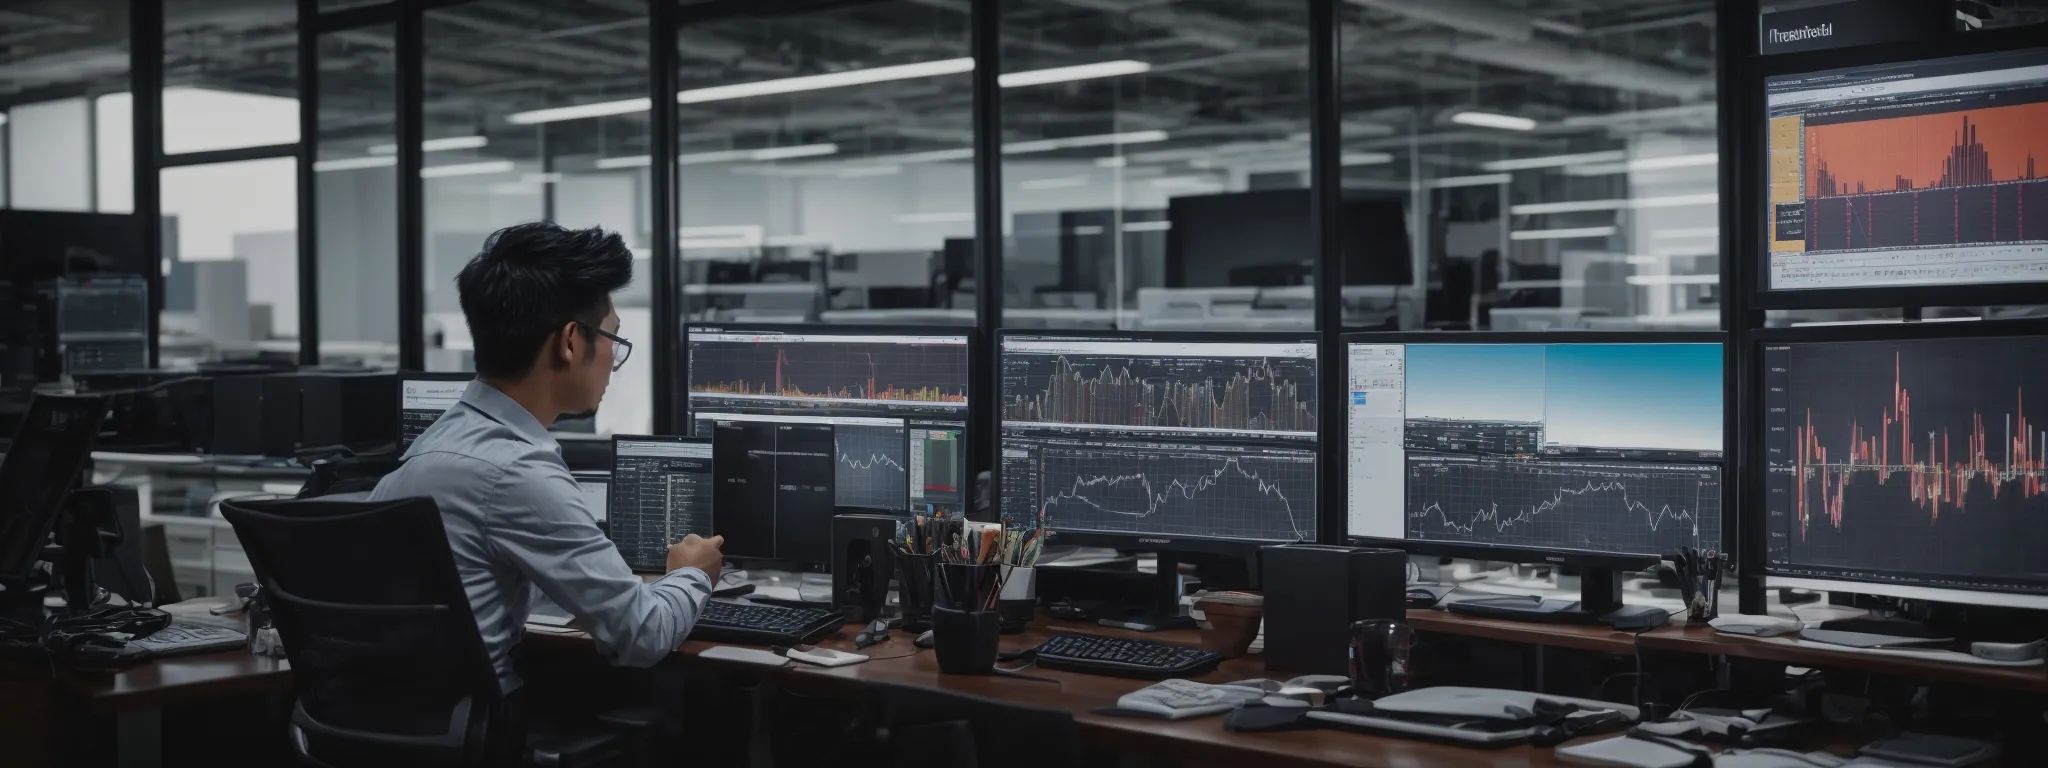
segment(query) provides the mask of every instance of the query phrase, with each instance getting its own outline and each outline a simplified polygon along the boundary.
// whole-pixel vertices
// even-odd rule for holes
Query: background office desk
[[[1643,635],[1639,640],[1645,650],[1711,655],[1780,663],[1803,667],[1836,668],[1943,683],[1967,685],[2037,694],[2048,694],[2048,667],[1999,667],[1848,652],[1796,645],[1783,640],[1725,635],[1703,626],[1673,626]]]
[[[950,692],[1021,705],[1072,711],[1082,737],[1095,745],[1122,752],[1141,753],[1189,765],[1332,766],[1514,766],[1522,768],[1562,765],[1548,748],[1519,747],[1502,750],[1481,750],[1402,739],[1329,731],[1245,734],[1224,732],[1221,715],[1174,722],[1098,715],[1091,710],[1112,706],[1121,695],[1148,685],[1146,681],[1029,668],[1023,674],[1053,682],[1004,676],[966,676],[941,674],[933,652],[914,649],[909,632],[895,631],[890,642],[860,651],[875,657],[866,663],[830,669],[794,663],[779,668],[697,659],[715,643],[686,641],[671,660],[769,676],[785,690],[851,697],[867,683],[888,683]],[[1193,630],[1140,634],[1073,622],[1042,620],[1020,635],[1003,636],[1002,646],[1005,651],[1033,647],[1052,634],[1063,631],[1144,638],[1193,645],[1198,638]],[[588,635],[528,633],[526,663],[543,663],[547,652],[589,653]],[[1293,675],[1267,671],[1257,656],[1228,661],[1220,669],[1197,679],[1208,683]],[[850,652],[857,625],[850,624],[818,645]]]
[[[1461,615],[1432,608],[1407,610],[1407,621],[1416,630],[1543,646],[1551,646],[1618,655],[1629,655],[1635,652],[1637,639],[1634,633],[1610,628],[1604,625],[1549,624],[1492,619]]]

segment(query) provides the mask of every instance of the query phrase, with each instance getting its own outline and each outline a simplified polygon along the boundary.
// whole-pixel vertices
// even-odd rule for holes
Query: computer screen
[[[877,513],[902,512],[908,505],[908,484],[907,427],[904,419],[849,416],[828,416],[733,413],[697,413],[695,417],[698,437],[712,437],[718,422],[752,422],[826,425],[832,427],[834,436],[832,477],[834,489],[833,502],[836,506],[861,507]]]
[[[1032,521],[1043,511],[1049,526],[1062,533],[1133,537],[1146,544],[1175,544],[1168,537],[1273,543],[1316,539],[1315,457],[1317,348],[1313,338],[1248,334],[1087,336],[1006,334],[1001,341],[1001,509],[1005,515]]]
[[[811,422],[722,419],[713,422],[714,507],[721,510],[713,530],[725,538],[724,554],[732,558],[784,560],[807,564],[830,563],[831,519],[835,512],[834,466],[837,454],[834,425]]]
[[[1766,80],[1765,289],[1798,290],[2048,282],[2048,130],[2048,48],[2031,50],[1886,64],[1771,77]]]
[[[2048,429],[2028,415],[2027,392],[2048,393],[2048,335],[2007,337],[1765,343],[1762,351],[1767,569],[1774,584],[1782,578],[1864,582],[1851,591],[1925,599],[2048,608]]]
[[[1652,558],[1685,547],[1720,550],[1723,438],[1723,347],[1715,343],[1581,343],[1380,341],[1365,333],[1347,339],[1348,536],[1446,550],[1490,547]]]
[[[713,488],[713,446],[704,439],[660,436],[614,436],[609,502],[605,507],[604,520],[608,536],[634,570],[665,571],[667,546],[691,534],[713,536],[716,494]]]
[[[1217,287],[1298,284],[1284,281],[1287,276],[1305,276],[1315,254],[1309,190],[1284,189],[1210,195],[1176,196],[1169,201],[1168,253],[1165,280],[1168,287]],[[1353,190],[1344,193],[1341,248],[1344,285],[1406,285],[1413,282],[1413,262],[1406,210],[1401,196]]]
[[[403,373],[399,375],[400,384],[399,423],[399,449],[402,453],[460,399],[475,375],[466,373],[441,374]]]
[[[911,421],[908,425],[908,491],[910,512],[926,514],[938,512],[961,513],[966,511],[964,504],[965,443],[963,439],[964,424],[959,422]]]
[[[26,578],[34,566],[70,492],[89,459],[94,442],[108,413],[108,398],[97,395],[67,396],[36,394],[0,463],[0,578]]]
[[[968,349],[966,333],[932,329],[891,329],[852,327],[733,327],[693,326],[688,330],[690,403],[692,412],[805,414],[904,418],[917,415],[964,419],[967,403]]]

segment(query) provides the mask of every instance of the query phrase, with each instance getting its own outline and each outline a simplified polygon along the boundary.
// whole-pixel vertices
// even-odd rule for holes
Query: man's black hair
[[[506,227],[487,237],[482,249],[456,276],[461,306],[473,338],[475,371],[482,377],[521,380],[529,373],[543,343],[562,326],[574,319],[594,328],[608,312],[610,295],[626,286],[632,278],[632,255],[619,235],[599,228],[569,229],[552,223],[537,222]],[[584,333],[594,341],[595,333]]]

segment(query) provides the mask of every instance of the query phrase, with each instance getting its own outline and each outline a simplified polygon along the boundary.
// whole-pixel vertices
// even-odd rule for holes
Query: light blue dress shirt
[[[410,445],[401,468],[383,479],[369,496],[372,501],[428,496],[437,502],[461,578],[503,690],[509,693],[522,685],[511,658],[534,600],[534,586],[573,616],[594,639],[597,650],[618,665],[652,666],[676,648],[693,627],[713,587],[706,572],[694,567],[679,569],[650,584],[635,574],[596,523],[560,453],[559,444],[525,408],[484,381],[472,381],[459,401]]]

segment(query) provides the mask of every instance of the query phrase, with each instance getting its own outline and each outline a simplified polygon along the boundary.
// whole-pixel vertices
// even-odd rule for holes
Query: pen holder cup
[[[915,635],[930,629],[934,596],[933,573],[936,566],[936,556],[908,554],[899,552],[893,555],[897,573],[899,595],[903,616],[903,628]]]
[[[996,611],[960,611],[936,606],[931,615],[934,647],[940,670],[948,674],[984,675],[992,672],[998,653],[1000,621]]]
[[[998,566],[994,564],[962,564],[941,562],[936,565],[937,583],[933,605],[958,611],[976,612],[992,609],[999,575]]]
[[[1004,565],[1000,594],[998,600],[998,610],[1001,620],[1001,633],[1006,634],[1017,634],[1022,632],[1035,616],[1037,601],[1035,586],[1035,568],[1028,566],[1012,566]]]

